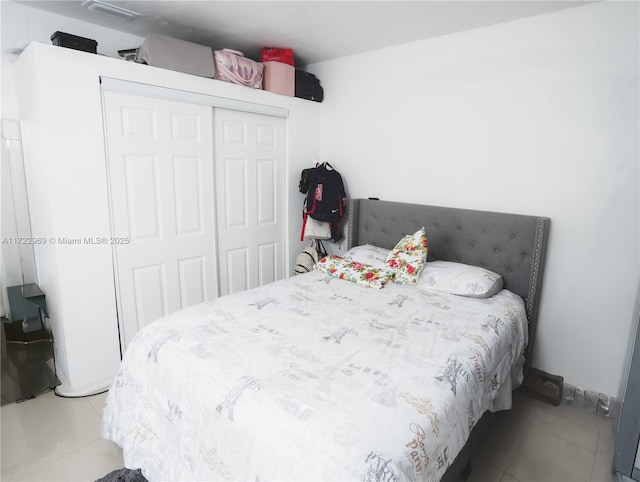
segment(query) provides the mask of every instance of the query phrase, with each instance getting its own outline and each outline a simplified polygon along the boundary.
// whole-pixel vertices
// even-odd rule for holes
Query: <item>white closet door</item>
[[[167,313],[204,301],[214,299],[217,295],[213,166],[212,123],[212,108],[207,106],[106,91],[104,95],[108,158],[108,169],[111,197],[115,258],[120,321],[124,336],[122,341],[124,349],[139,329]]]
[[[222,295],[256,287],[284,277],[285,230],[284,213],[284,119],[270,116],[215,108],[216,195],[218,220],[218,259],[220,270],[220,291]]]

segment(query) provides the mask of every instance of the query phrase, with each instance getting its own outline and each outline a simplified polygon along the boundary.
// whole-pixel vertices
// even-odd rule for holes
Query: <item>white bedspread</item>
[[[439,480],[464,444],[470,431],[502,387],[510,387],[511,370],[526,345],[526,319],[523,300],[505,289],[490,299],[464,298],[410,286],[389,284],[379,291],[314,272],[176,312],[142,329],[130,345],[106,401],[102,429],[103,436],[123,447],[126,467],[141,468],[149,481],[224,480],[266,481],[271,480]]]

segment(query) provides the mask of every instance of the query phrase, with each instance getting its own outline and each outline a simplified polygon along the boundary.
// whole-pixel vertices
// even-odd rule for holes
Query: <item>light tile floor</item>
[[[472,458],[472,474],[468,482],[492,481],[511,482],[570,482],[574,481],[615,482],[619,479],[611,471],[614,448],[614,430],[612,420],[569,405],[552,406],[515,392],[513,410],[495,414],[494,420],[479,449]]]
[[[567,405],[555,407],[516,393],[513,411],[497,413],[493,424],[472,461],[473,470],[469,482],[563,482],[580,481],[607,482],[618,481],[610,472],[613,451],[613,427],[610,419],[597,416]],[[118,447],[102,439],[100,433],[100,417],[107,394],[75,399],[60,398],[50,391],[34,399],[17,404],[9,404],[0,408],[1,428],[1,481],[93,481],[111,471],[123,466],[122,452]]]
[[[22,402],[5,405],[0,408],[1,444],[1,464],[0,481],[93,481],[111,471],[123,467],[122,451],[115,445],[102,439],[100,429],[102,411],[106,398],[106,393],[84,398],[64,398],[56,396],[52,390],[33,399]]]

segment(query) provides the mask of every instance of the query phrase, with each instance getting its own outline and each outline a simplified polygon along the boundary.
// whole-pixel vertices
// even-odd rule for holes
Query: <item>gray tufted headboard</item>
[[[427,234],[428,244],[428,261],[439,260],[454,261],[486,268],[502,275],[505,288],[519,295],[525,300],[529,326],[529,344],[526,350],[525,373],[530,366],[537,319],[550,219],[542,217],[451,208],[374,200],[357,199],[349,201],[348,222],[348,247],[365,244],[370,244],[391,249],[403,235],[413,233],[424,225]]]

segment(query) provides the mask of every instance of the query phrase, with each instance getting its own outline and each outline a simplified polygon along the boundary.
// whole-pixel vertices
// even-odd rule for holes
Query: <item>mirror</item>
[[[8,307],[8,302],[6,290],[6,286],[22,285],[36,282],[34,257],[32,245],[24,241],[28,241],[31,236],[24,169],[22,147],[19,122],[10,120],[2,120],[1,138],[2,136],[1,197],[0,204],[2,208],[1,216],[2,260],[2,299],[3,317]]]
[[[3,119],[1,125],[1,147],[0,196],[1,215],[0,234],[1,246],[0,281],[0,314],[2,318],[2,356],[1,365],[2,375],[1,386],[2,404],[33,398],[40,393],[59,384],[55,372],[53,345],[53,336],[48,324],[46,304],[46,296],[37,285],[32,235],[30,227],[27,192],[20,128],[18,121]]]

